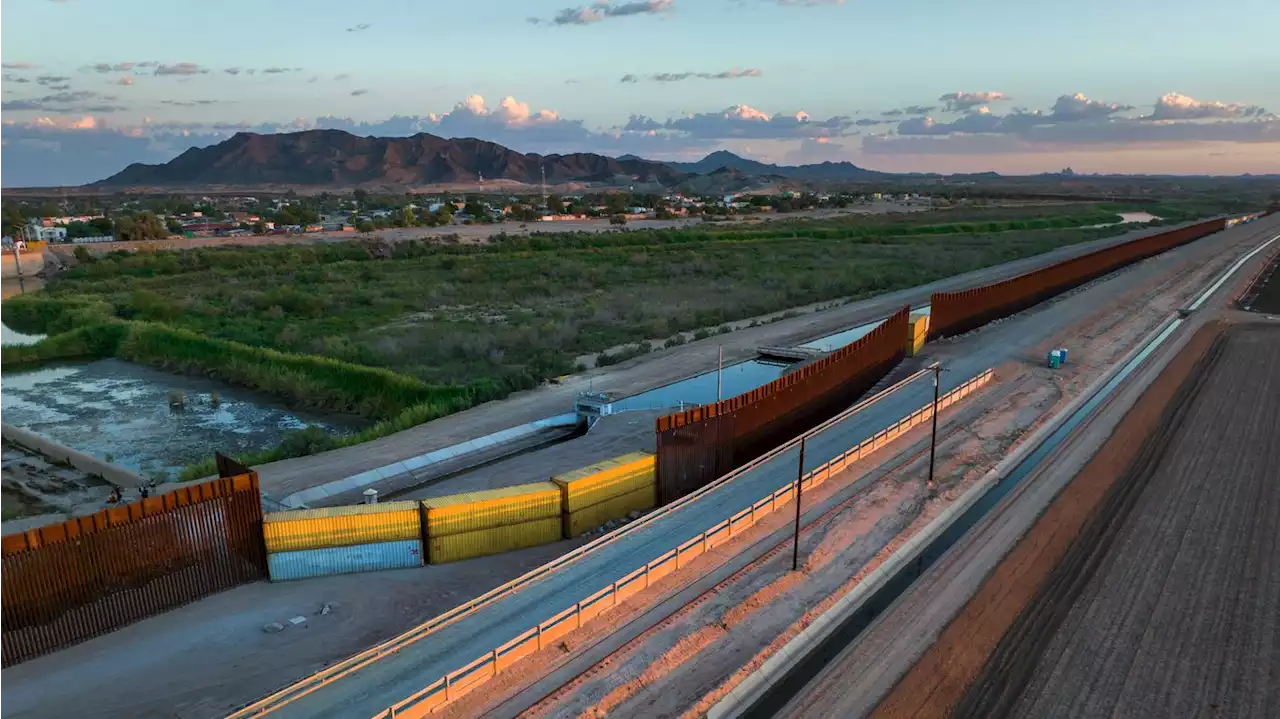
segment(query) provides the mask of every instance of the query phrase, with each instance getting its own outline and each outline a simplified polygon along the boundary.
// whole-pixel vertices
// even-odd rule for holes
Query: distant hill
[[[772,175],[800,181],[860,181],[894,178],[894,174],[865,169],[848,162],[825,162],[817,164],[786,166],[765,163],[740,157],[729,151],[720,150],[710,154],[701,160],[689,163],[673,162],[665,163],[679,172],[706,175],[724,167],[751,175]]]
[[[283,134],[240,133],[214,146],[191,149],[165,164],[151,165],[136,163],[89,187],[161,187],[289,185],[350,187],[363,185],[406,186],[471,182],[482,176],[486,180],[506,179],[529,184],[540,183],[544,169],[547,182],[648,182],[677,183],[683,174],[667,165],[637,158],[617,159],[590,153],[540,155],[521,153],[491,142],[474,139],[447,139],[424,133],[408,137],[362,137],[338,130],[310,130]]]

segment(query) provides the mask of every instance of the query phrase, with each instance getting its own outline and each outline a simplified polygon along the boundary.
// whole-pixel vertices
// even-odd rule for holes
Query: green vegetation
[[[704,338],[726,323],[807,304],[879,294],[1127,230],[1091,227],[1119,219],[1094,207],[977,208],[939,213],[843,217],[833,220],[690,229],[499,236],[486,246],[409,241],[381,247],[359,242],[290,246],[204,248],[182,252],[117,252],[66,271],[41,292],[5,300],[6,321],[17,330],[51,335],[35,345],[3,348],[5,369],[21,369],[49,361],[115,357],[179,372],[200,374],[274,395],[293,407],[361,414],[377,423],[354,436],[335,437],[315,428],[292,434],[278,447],[239,459],[254,464],[372,440],[576,370],[576,358],[621,345],[626,349],[598,358],[603,365],[651,351],[649,340],[686,332]],[[211,473],[212,464],[187,468],[184,479]]]

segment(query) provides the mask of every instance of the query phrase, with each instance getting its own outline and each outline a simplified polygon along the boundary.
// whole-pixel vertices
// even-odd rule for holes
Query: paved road
[[[557,572],[446,627],[391,656],[320,689],[276,711],[274,717],[336,717],[371,716],[567,607],[745,508],[794,479],[798,451],[793,449],[750,471],[704,499],[685,506]],[[1257,225],[1251,230],[1231,230],[1152,259],[1059,300],[993,326],[979,335],[934,347],[951,371],[943,375],[943,392],[988,369],[1020,356],[1027,350],[1059,336],[1064,329],[1104,306],[1107,300],[1148,281],[1226,264],[1236,256],[1234,250],[1256,235]],[[932,386],[926,381],[913,385],[815,437],[807,446],[806,461],[811,469],[878,432],[931,400]]]
[[[269,463],[257,467],[264,491],[276,498],[316,485],[348,476],[508,428],[572,410],[575,399],[584,391],[610,392],[627,397],[716,369],[718,347],[723,345],[726,364],[754,358],[758,347],[772,345],[790,346],[882,319],[905,304],[925,305],[934,291],[950,291],[1002,280],[1097,249],[1169,229],[1157,227],[1061,248],[1044,254],[978,270],[906,290],[885,294],[863,301],[706,339],[655,353],[620,365],[573,375],[564,385],[542,387],[419,425],[387,437],[318,454]]]
[[[978,526],[853,643],[840,652],[779,715],[787,717],[868,716],[928,649],[1062,489],[1094,455],[1173,355],[1185,344],[1198,325],[1194,318],[1190,328],[1167,345],[1160,357],[1147,365],[1112,399],[1110,405],[1054,456],[1053,462],[1039,469],[1040,477],[1021,483],[988,520]],[[1201,277],[1215,278],[1246,249],[1280,231],[1280,218],[1233,229],[1162,256],[1181,256],[1189,262],[1206,262]],[[1216,293],[1214,302],[1221,304],[1233,283],[1229,283]],[[1191,288],[1198,292],[1209,282],[1198,278]],[[1139,270],[1161,258],[1141,264]],[[938,690],[931,682],[929,692]]]

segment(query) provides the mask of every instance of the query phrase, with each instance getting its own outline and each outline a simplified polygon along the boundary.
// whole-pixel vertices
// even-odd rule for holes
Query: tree
[[[436,212],[436,220],[437,224],[442,226],[452,224],[453,209],[454,209],[452,205],[448,203],[444,203]]]
[[[2,212],[3,224],[3,233],[10,236],[15,235],[26,225],[26,219],[18,206],[11,203],[4,203]]]
[[[356,225],[356,229],[360,232],[364,233],[373,232],[375,229],[374,223],[368,220],[363,220]]]
[[[404,227],[414,227],[417,223],[417,218],[413,208],[405,206],[402,210],[401,217]]]
[[[88,223],[94,230],[96,235],[110,235],[113,231],[113,224],[111,220],[105,216],[91,219]]]
[[[614,214],[610,216],[609,221],[611,225],[620,226],[626,225],[627,221],[626,217],[621,214]]]
[[[168,233],[164,225],[154,213],[146,211],[122,217],[116,224],[116,236],[123,241],[144,241],[160,239],[167,237]]]
[[[561,197],[553,194],[548,197],[547,202],[547,208],[550,213],[556,215],[563,213],[563,201]]]
[[[353,194],[358,208],[363,208],[369,197],[368,191],[363,189],[356,189]]]
[[[486,214],[482,203],[477,199],[469,199],[466,203],[463,211],[475,218],[480,218]]]
[[[265,222],[259,220],[252,225],[252,231],[256,234],[264,234],[266,231],[266,227]]]
[[[294,212],[292,206],[285,206],[275,213],[274,220],[277,226],[286,225],[294,225],[299,224],[299,218]]]
[[[175,219],[169,219],[166,225],[167,230],[172,234],[181,234],[183,231],[183,225]]]

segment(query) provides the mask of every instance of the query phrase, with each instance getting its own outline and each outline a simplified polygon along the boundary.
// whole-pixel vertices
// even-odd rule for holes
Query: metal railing
[[[409,697],[375,715],[374,719],[400,719],[425,716],[459,699],[520,659],[532,654],[679,569],[693,559],[727,542],[794,498],[798,482],[803,482],[802,491],[808,491],[917,426],[933,418],[932,402],[888,427],[744,509],[590,595],[460,668],[447,674]],[[993,370],[988,369],[945,394],[938,401],[939,411],[951,406],[988,383],[993,378]],[[802,436],[812,436],[865,407],[870,402],[861,404]],[[796,439],[721,480],[737,475],[799,442],[801,438]],[[890,389],[895,389],[931,370],[922,370]]]

